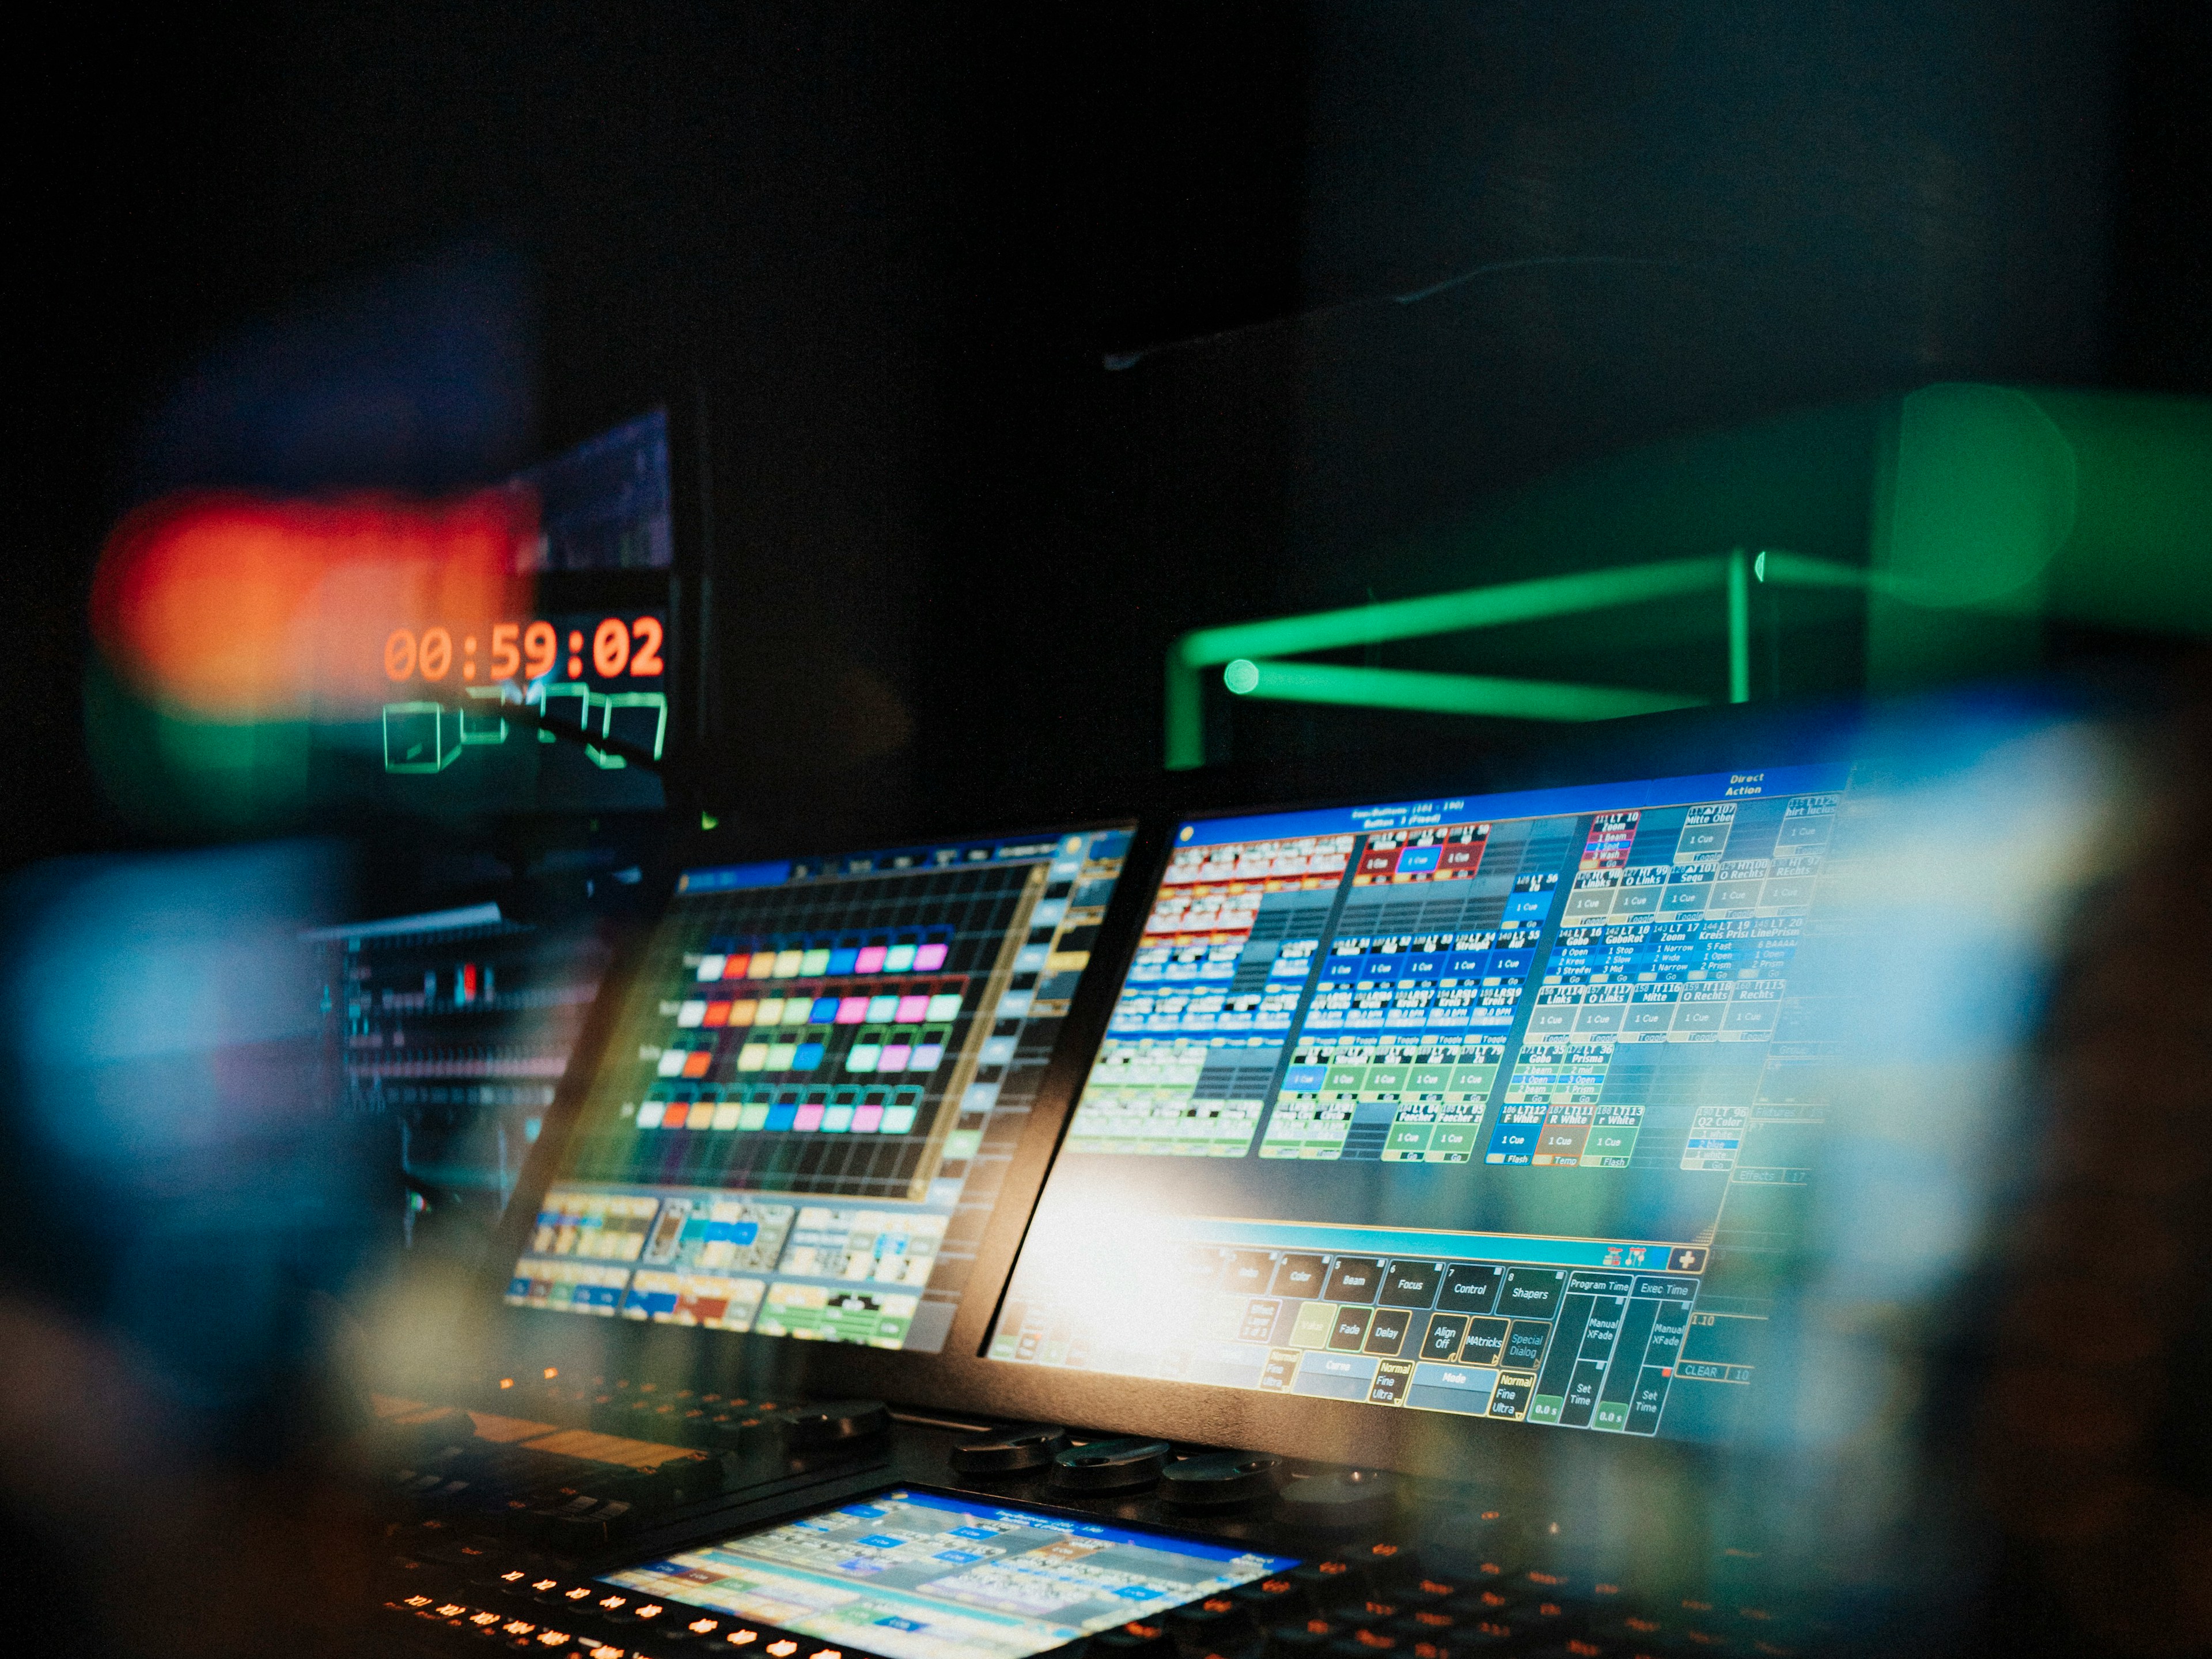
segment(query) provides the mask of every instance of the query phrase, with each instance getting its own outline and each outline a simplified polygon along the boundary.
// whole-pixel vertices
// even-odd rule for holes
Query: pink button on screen
[[[821,1104],[806,1104],[799,1108],[794,1117],[793,1128],[803,1132],[817,1130],[819,1127],[825,1109]]]
[[[898,1002],[895,1017],[899,1022],[906,1024],[919,1023],[926,1018],[929,998],[926,995],[902,996]]]
[[[849,997],[840,1000],[835,1022],[841,1024],[856,1024],[865,1019],[869,1000],[865,997]]]
[[[915,970],[923,972],[933,971],[941,967],[946,957],[948,946],[943,943],[928,943],[921,945],[917,951],[914,964]]]
[[[908,1045],[898,1044],[884,1046],[879,1057],[877,1069],[880,1072],[902,1071],[906,1068],[910,1051]]]
[[[862,1133],[875,1133],[878,1127],[884,1110],[881,1106],[869,1105],[856,1109],[853,1122],[854,1132]]]
[[[887,947],[872,946],[861,949],[856,960],[855,971],[865,974],[880,972]]]

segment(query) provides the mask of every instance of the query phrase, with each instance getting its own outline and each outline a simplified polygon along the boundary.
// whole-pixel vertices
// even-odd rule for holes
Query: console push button
[[[1180,1659],[1176,1642],[1164,1624],[1145,1621],[1133,1621],[1102,1632],[1091,1639],[1091,1651],[1116,1656],[1116,1659]]]

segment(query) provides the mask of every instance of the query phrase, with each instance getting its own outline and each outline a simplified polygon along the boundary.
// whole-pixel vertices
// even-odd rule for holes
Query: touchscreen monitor
[[[1776,1270],[1800,1219],[1827,1053],[1800,951],[1818,923],[1820,884],[1848,780],[1844,766],[1808,765],[1530,793],[1196,821],[1183,824],[988,1345],[989,1359],[1629,1436],[1722,1437],[1751,1377]]]
[[[827,859],[696,869],[684,875],[632,984],[511,1273],[505,1299],[515,1307],[933,1352],[941,1349],[989,1214],[1092,951],[1133,830],[1117,826],[906,848]]]

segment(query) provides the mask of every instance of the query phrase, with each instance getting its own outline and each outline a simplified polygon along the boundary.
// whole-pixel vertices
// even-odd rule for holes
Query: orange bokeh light
[[[127,685],[159,707],[201,720],[252,721],[359,717],[387,696],[382,652],[391,630],[432,616],[465,629],[529,610],[532,584],[517,572],[517,550],[536,536],[535,503],[522,491],[494,489],[442,504],[367,495],[328,501],[269,500],[232,492],[174,495],[135,511],[115,529],[103,550],[91,598],[94,641]]]

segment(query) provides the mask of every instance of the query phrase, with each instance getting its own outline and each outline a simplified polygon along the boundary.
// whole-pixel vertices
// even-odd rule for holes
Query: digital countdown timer
[[[611,805],[658,805],[659,785],[645,777],[612,794],[602,775],[630,769],[622,748],[661,758],[668,729],[665,619],[659,613],[585,613],[510,622],[447,623],[392,629],[383,635],[380,664],[388,690],[380,713],[384,772],[398,776],[450,776],[439,793],[449,795],[453,786],[519,798],[533,793],[542,806],[561,799]],[[517,727],[507,714],[529,710],[583,740],[576,748],[557,741],[555,729]]]
[[[383,669],[388,680],[399,684],[417,678],[434,684],[447,679],[458,668],[461,681],[540,681],[563,667],[568,682],[583,681],[587,663],[599,680],[658,678],[666,672],[663,660],[664,624],[657,616],[605,617],[589,631],[572,626],[567,635],[564,662],[561,629],[547,620],[492,624],[487,631],[488,646],[479,664],[479,634],[464,630],[457,653],[453,629],[445,626],[393,629],[383,645]]]

